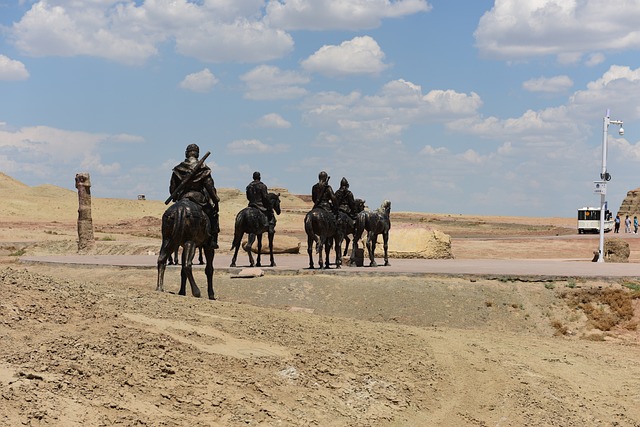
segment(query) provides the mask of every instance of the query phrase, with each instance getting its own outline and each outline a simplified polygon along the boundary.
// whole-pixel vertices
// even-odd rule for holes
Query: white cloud
[[[275,66],[261,65],[240,76],[240,79],[245,82],[246,86],[245,98],[257,100],[290,99],[299,98],[307,93],[306,89],[300,86],[309,82],[309,78],[295,71],[284,71]]]
[[[430,156],[436,156],[442,154],[447,154],[449,150],[445,147],[439,147],[435,148],[430,145],[426,145],[420,152],[420,154]]]
[[[199,72],[190,74],[185,77],[179,84],[180,87],[184,89],[190,90],[195,92],[204,93],[208,92],[217,84],[219,80],[212,74],[208,68],[206,68]]]
[[[492,9],[483,15],[474,34],[477,46],[483,55],[503,59],[524,59],[546,55],[567,55],[562,58],[565,62],[570,58],[574,61],[583,54],[594,52],[640,48],[640,34],[637,23],[640,19],[640,8],[637,1],[618,2],[614,4],[606,0],[575,1],[559,0],[540,0],[532,1],[510,0],[496,0]]]
[[[141,138],[130,135],[117,135],[99,134],[77,131],[71,131],[44,126],[36,126],[22,128],[15,131],[0,129],[0,156],[6,156],[17,161],[23,171],[32,171],[33,175],[47,177],[60,175],[63,170],[71,168],[74,170],[79,166],[92,172],[103,174],[112,174],[118,172],[120,168],[119,163],[104,163],[101,159],[99,147],[103,144],[115,142],[139,142]]]
[[[233,141],[227,145],[227,150],[232,154],[250,154],[277,153],[287,151],[288,147],[282,144],[272,146],[264,143],[256,139],[246,139],[242,140],[237,140]]]
[[[302,103],[303,117],[307,123],[335,133],[348,133],[352,139],[376,138],[374,139],[397,138],[410,124],[439,122],[462,117],[474,117],[482,103],[479,96],[474,93],[469,94],[459,93],[452,90],[433,90],[424,95],[420,86],[404,80],[396,80],[386,83],[376,95],[364,96],[356,91],[345,95],[334,92],[319,93],[309,97]]]
[[[599,52],[595,52],[597,53],[590,54],[585,62],[585,66],[592,67],[598,65],[604,62],[606,58],[605,55]]]
[[[263,116],[257,121],[257,125],[261,127],[268,128],[278,128],[283,129],[291,127],[291,123],[283,118],[283,117],[276,113],[271,113]]]
[[[360,29],[366,29],[378,27],[382,19],[400,17],[431,10],[431,6],[424,0],[273,0],[269,0],[266,9],[266,19],[272,24],[280,28],[291,30],[305,29],[310,30],[335,30],[339,29],[352,31]]]
[[[176,41],[176,48],[178,52],[186,56],[194,57],[204,62],[232,62],[249,63],[273,60],[282,57],[291,51],[294,45],[292,37],[284,31],[267,27],[264,23],[240,19],[231,23],[204,22],[197,28],[184,27],[177,32]]]
[[[330,76],[334,76],[360,74],[378,74],[389,66],[383,62],[385,55],[375,40],[369,36],[361,36],[342,43],[338,46],[332,45],[325,45],[308,58],[301,62],[302,67],[308,71]]]
[[[12,81],[25,80],[29,78],[29,73],[23,63],[19,61],[10,59],[10,58],[4,55],[0,54],[0,81]]]
[[[148,0],[141,2],[130,0],[117,0],[74,2],[50,1],[36,1],[30,10],[11,29],[11,36],[16,46],[25,54],[33,56],[94,56],[132,65],[139,65],[158,53],[158,46],[168,41],[175,41],[176,50],[181,54],[209,62],[233,61],[238,62],[256,62],[278,58],[291,51],[293,44],[291,36],[282,30],[270,27],[262,21],[263,1],[249,0],[233,2],[227,1],[211,1],[196,3],[186,0]]]
[[[541,77],[525,81],[522,86],[526,90],[532,92],[542,92],[551,93],[562,92],[572,87],[574,82],[567,75],[561,75],[548,78],[544,77]]]

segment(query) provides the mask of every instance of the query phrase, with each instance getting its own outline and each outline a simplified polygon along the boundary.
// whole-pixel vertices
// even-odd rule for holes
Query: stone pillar
[[[91,185],[89,173],[77,173],[75,179],[75,185],[78,191],[79,206],[77,227],[78,229],[78,253],[92,253],[95,248],[95,242],[91,211],[91,194],[90,189]]]

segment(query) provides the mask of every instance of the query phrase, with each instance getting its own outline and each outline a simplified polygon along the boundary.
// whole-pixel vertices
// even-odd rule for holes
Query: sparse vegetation
[[[551,325],[556,331],[555,335],[557,336],[560,335],[564,335],[563,336],[568,334],[568,327],[558,320],[552,320]]]
[[[636,292],[640,292],[640,284],[639,284],[635,282],[626,282],[626,281],[622,283],[622,287],[623,286],[631,290]],[[640,295],[637,296],[640,297]]]
[[[547,289],[551,290],[555,288],[555,283],[551,282],[547,282],[549,283],[545,283],[544,286]]]
[[[629,291],[622,289],[607,288],[603,289],[597,288],[593,288],[572,292],[568,292],[562,295],[569,307],[583,312],[587,317],[589,324],[594,328],[604,331],[609,331],[617,326],[634,331],[638,325],[632,321],[634,314],[634,308],[632,302],[635,296]]]
[[[9,256],[16,257],[18,257],[24,255],[26,252],[27,251],[23,248],[21,248],[9,254]]]

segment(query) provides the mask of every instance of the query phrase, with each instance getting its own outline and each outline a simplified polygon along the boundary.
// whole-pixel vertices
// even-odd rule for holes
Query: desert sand
[[[640,426],[639,279],[585,279],[570,277],[550,279],[384,275],[283,274],[236,280],[226,271],[215,271],[216,301],[178,296],[179,267],[168,267],[166,278],[168,293],[155,292],[155,268],[82,267],[20,263],[21,255],[74,253],[77,249],[77,193],[51,186],[30,187],[0,174],[0,312],[0,425],[99,425],[238,426],[242,425],[329,426]],[[454,257],[507,259],[538,258],[590,259],[598,244],[598,235],[577,235],[574,218],[487,217],[470,215],[391,212],[394,224],[429,226],[451,235]],[[93,194],[92,209],[98,253],[140,254],[160,248],[159,218],[166,207],[162,201],[105,199]],[[278,233],[303,241],[302,218],[310,204],[281,188],[283,212],[278,219]],[[230,246],[233,217],[246,203],[240,190],[222,189],[221,248]],[[640,263],[638,236],[618,234],[631,245],[630,263]],[[196,279],[203,284],[203,270],[196,270]]]

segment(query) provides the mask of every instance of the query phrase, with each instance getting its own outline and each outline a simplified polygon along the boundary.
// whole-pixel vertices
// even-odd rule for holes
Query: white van
[[[578,210],[578,217],[577,226],[579,234],[590,232],[600,233],[600,217],[601,209],[598,207],[584,207],[579,209]],[[612,231],[614,226],[614,221],[611,213],[608,209],[605,213],[604,232]]]

